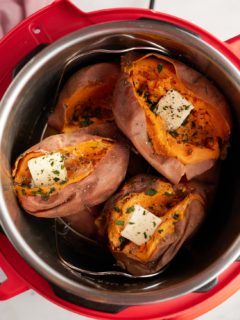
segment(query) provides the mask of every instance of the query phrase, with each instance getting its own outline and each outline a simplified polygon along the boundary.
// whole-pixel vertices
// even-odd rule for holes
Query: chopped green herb
[[[156,194],[157,194],[157,190],[156,190],[152,188],[151,188],[145,191],[145,193],[146,195],[153,196]]]
[[[57,177],[53,178],[54,181],[57,182],[61,179],[58,178]]]
[[[87,118],[85,118],[80,122],[80,126],[82,127],[86,127],[93,123],[93,121],[86,117]]]
[[[64,165],[61,165],[61,169],[64,169]]]
[[[41,173],[45,172],[43,171],[45,170],[41,169]]]
[[[60,185],[62,185],[68,182],[66,181],[68,180],[64,180],[60,182]],[[56,182],[57,182],[57,181],[56,180]]]
[[[120,245],[121,245],[125,244],[126,240],[127,239],[121,236],[119,238]]]
[[[145,99],[149,99],[148,98],[150,94],[149,92],[145,91],[144,90],[144,95],[143,95]]]
[[[143,234],[144,234],[144,238],[147,239],[147,235],[145,231]]]
[[[144,215],[146,215],[146,211],[144,209],[143,214]]]
[[[51,187],[49,192],[50,194],[54,192],[56,189],[53,187]]]
[[[178,137],[179,134],[178,134],[176,130],[172,130],[168,132],[170,133],[169,134],[173,137],[175,138]]]
[[[126,213],[130,213],[134,211],[135,210],[134,206],[132,206],[126,209]]]
[[[60,174],[59,170],[54,170],[52,171],[55,175],[59,175]]]
[[[61,155],[61,161],[62,163],[65,159],[65,157],[62,153]]]
[[[120,220],[116,220],[115,223],[117,225],[124,225],[124,221]]]
[[[131,225],[135,224],[135,223],[130,221],[129,224]]]
[[[119,213],[120,212],[120,208],[116,207],[112,208],[115,209],[113,210]]]
[[[148,102],[150,109],[155,115],[156,113],[156,112],[158,108],[157,109],[158,103],[157,102],[153,102],[150,100],[146,101]]]
[[[171,192],[164,192],[164,195],[167,196],[172,196],[174,194]]]
[[[47,201],[49,198],[49,194],[41,194],[41,199],[45,201]]]
[[[178,213],[174,213],[172,216],[174,220],[178,220],[180,216]]]
[[[154,221],[152,222],[154,227],[156,226],[156,222]]]
[[[158,64],[157,68],[158,72],[161,72],[163,68],[163,64],[161,63],[159,64]]]

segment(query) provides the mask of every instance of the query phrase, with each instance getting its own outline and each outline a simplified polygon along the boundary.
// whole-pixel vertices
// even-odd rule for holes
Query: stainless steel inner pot
[[[240,110],[240,73],[229,60],[195,34],[170,23],[158,21],[138,20],[100,24],[73,33],[46,47],[25,66],[14,79],[1,102],[0,109],[1,186],[0,193],[0,219],[5,232],[15,247],[29,264],[33,267],[51,283],[78,297],[97,303],[103,303],[117,305],[136,305],[157,302],[173,298],[193,291],[215,278],[235,260],[240,254],[240,174],[239,165],[240,161],[239,134]],[[115,49],[138,45],[131,35],[154,41],[168,49],[177,57],[190,64],[214,81],[229,101],[233,113],[234,127],[229,155],[222,167],[220,182],[214,206],[208,213],[206,220],[198,234],[191,243],[183,248],[164,273],[153,279],[135,280],[130,281],[120,278],[104,279],[98,280],[72,273],[65,269],[57,259],[54,238],[53,220],[35,218],[23,212],[17,201],[13,191],[10,171],[10,167],[18,155],[32,145],[39,141],[51,107],[59,78],[66,60],[78,51],[82,52],[97,48]],[[82,65],[110,58],[102,56],[89,56],[79,63]],[[79,255],[75,259],[82,259]]]

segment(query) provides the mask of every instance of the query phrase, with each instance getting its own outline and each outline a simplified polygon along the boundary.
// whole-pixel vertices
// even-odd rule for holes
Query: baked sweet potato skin
[[[121,141],[112,140],[112,146],[102,158],[97,163],[94,168],[94,171],[78,182],[64,185],[60,188],[51,193],[47,199],[43,199],[40,195],[31,196],[20,192],[18,194],[18,198],[23,208],[29,213],[35,216],[48,218],[69,216],[76,214],[105,201],[109,196],[113,194],[124,178],[126,173],[128,163],[129,155],[128,147],[125,142]],[[19,164],[23,158],[32,152],[37,153],[46,153],[55,152],[70,146],[75,146],[88,141],[96,141],[103,138],[99,136],[80,131],[76,132],[56,135],[48,137],[36,145],[32,147],[17,159],[13,175],[16,175]],[[113,130],[113,134],[117,132]]]
[[[86,236],[90,238],[97,238],[97,227],[95,223],[95,221],[99,215],[101,211],[101,207],[100,209],[98,205],[93,207],[86,207],[84,210],[72,215],[66,216],[63,219],[70,227],[81,234]]]
[[[227,103],[222,95],[213,85],[210,81],[196,71],[180,62],[161,55],[151,54],[140,58],[128,56],[124,58],[121,76],[115,86],[113,111],[115,120],[118,126],[131,141],[140,153],[156,170],[162,174],[173,183],[178,183],[185,174],[188,180],[210,169],[214,164],[219,156],[217,148],[214,155],[202,157],[202,147],[198,148],[190,143],[178,144],[173,137],[162,130],[160,142],[163,150],[156,150],[154,141],[151,135],[156,129],[154,127],[155,116],[150,110],[148,116],[142,105],[142,100],[137,96],[136,84],[132,75],[132,69],[131,65],[136,61],[154,56],[153,57],[166,62],[172,66],[181,86],[192,92],[199,99],[210,106],[211,114],[217,119],[216,130],[216,134],[222,141],[224,146],[227,147],[231,128],[231,119]],[[186,162],[179,160],[178,148],[182,148],[182,156]],[[213,153],[210,148],[205,148],[206,152]],[[217,146],[218,137],[216,137],[215,141]],[[148,81],[153,81],[153,78]],[[223,150],[222,154],[226,153]]]
[[[185,209],[179,220],[170,219],[165,212],[166,219],[162,216],[164,223],[160,225],[148,242],[140,246],[138,246],[131,242],[126,244],[121,247],[124,241],[117,238],[120,234],[120,229],[124,227],[115,224],[115,219],[124,219],[121,211],[116,212],[116,207],[124,198],[134,193],[145,193],[150,188],[156,188],[157,191],[162,180],[153,176],[143,175],[138,175],[128,181],[120,191],[107,201],[103,210],[102,219],[106,221],[109,244],[110,249],[117,261],[117,264],[132,274],[137,275],[151,274],[159,271],[171,261],[180,249],[184,242],[192,236],[199,227],[204,218],[206,206],[205,197],[205,192],[199,183],[189,182],[185,184],[180,184],[172,187],[175,193],[180,192],[182,189],[188,198],[182,199],[181,206]],[[169,212],[173,211],[178,207],[174,206]],[[166,193],[168,197],[170,195]]]
[[[81,69],[71,76],[64,86],[59,96],[57,104],[54,111],[50,115],[48,121],[49,126],[60,132],[66,132],[73,131],[80,127],[86,127],[92,124],[104,122],[113,120],[112,110],[112,95],[115,83],[120,73],[120,66],[116,63],[98,63]]]

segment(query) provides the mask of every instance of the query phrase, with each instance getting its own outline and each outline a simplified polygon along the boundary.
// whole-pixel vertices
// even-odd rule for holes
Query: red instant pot
[[[220,41],[202,29],[178,18],[146,9],[111,9],[85,13],[81,11],[69,2],[65,0],[58,0],[25,20],[3,38],[0,42],[1,70],[0,81],[0,98],[4,93],[13,78],[13,72],[40,50],[42,45],[47,45],[72,32],[89,26],[105,22],[124,20],[133,20],[141,18],[159,20],[175,24],[196,34],[220,52],[240,70],[240,35],[225,42]],[[0,266],[8,277],[0,286],[0,300],[8,299],[29,289],[34,290],[51,301],[75,313],[99,319],[145,319],[173,319],[177,320],[184,319],[193,319],[207,312],[228,298],[240,288],[240,262],[236,261],[214,281],[200,290],[175,299],[141,306],[129,306],[123,310],[116,313],[92,310],[59,297],[48,282],[26,263],[13,247],[4,233],[0,231]]]

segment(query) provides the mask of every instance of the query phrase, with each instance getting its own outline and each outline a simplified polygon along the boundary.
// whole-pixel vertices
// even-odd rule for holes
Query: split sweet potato
[[[140,275],[153,273],[159,271],[170,262],[177,253],[185,241],[191,237],[198,228],[203,220],[205,213],[206,206],[205,193],[199,184],[189,182],[175,185],[153,176],[143,175],[137,175],[125,184],[123,188],[108,201],[105,206],[101,218],[99,218],[99,229],[102,230],[101,223],[107,227],[106,232],[110,249],[117,261],[118,265],[135,275]],[[121,236],[121,232],[129,220],[130,213],[136,204],[151,212],[162,219],[161,223],[157,228],[152,236],[144,244],[138,245],[133,242],[128,240]]]
[[[211,168],[219,158],[223,158],[226,154],[231,128],[231,122],[228,104],[223,96],[209,80],[198,72],[180,62],[159,54],[151,53],[139,58],[132,55],[124,56],[122,64],[122,74],[115,87],[113,113],[117,125],[132,142],[141,155],[157,170],[172,182],[177,184],[185,174],[189,180]],[[156,107],[160,99],[166,95],[171,90],[176,90],[195,107],[180,127],[173,131],[167,130],[166,125],[160,115],[156,113]]]
[[[19,200],[23,208],[29,213],[35,216],[51,218],[56,217],[64,217],[76,214],[101,203],[108,199],[115,191],[124,178],[126,173],[128,163],[129,153],[128,147],[125,142],[99,136],[80,131],[77,132],[55,135],[48,137],[22,154],[16,161],[13,172],[14,186]],[[52,185],[38,187],[33,185],[28,165],[30,159],[55,152],[60,152],[63,157],[65,166],[67,171],[67,180],[60,183],[57,182]]]
[[[113,100],[112,102],[113,91],[116,81],[120,73],[120,68],[118,64],[114,63],[98,63],[81,69],[72,75],[63,88],[59,96],[57,104],[53,113],[50,114],[48,122],[51,127],[61,132],[68,132],[94,124],[104,123],[113,121],[112,106]]]

